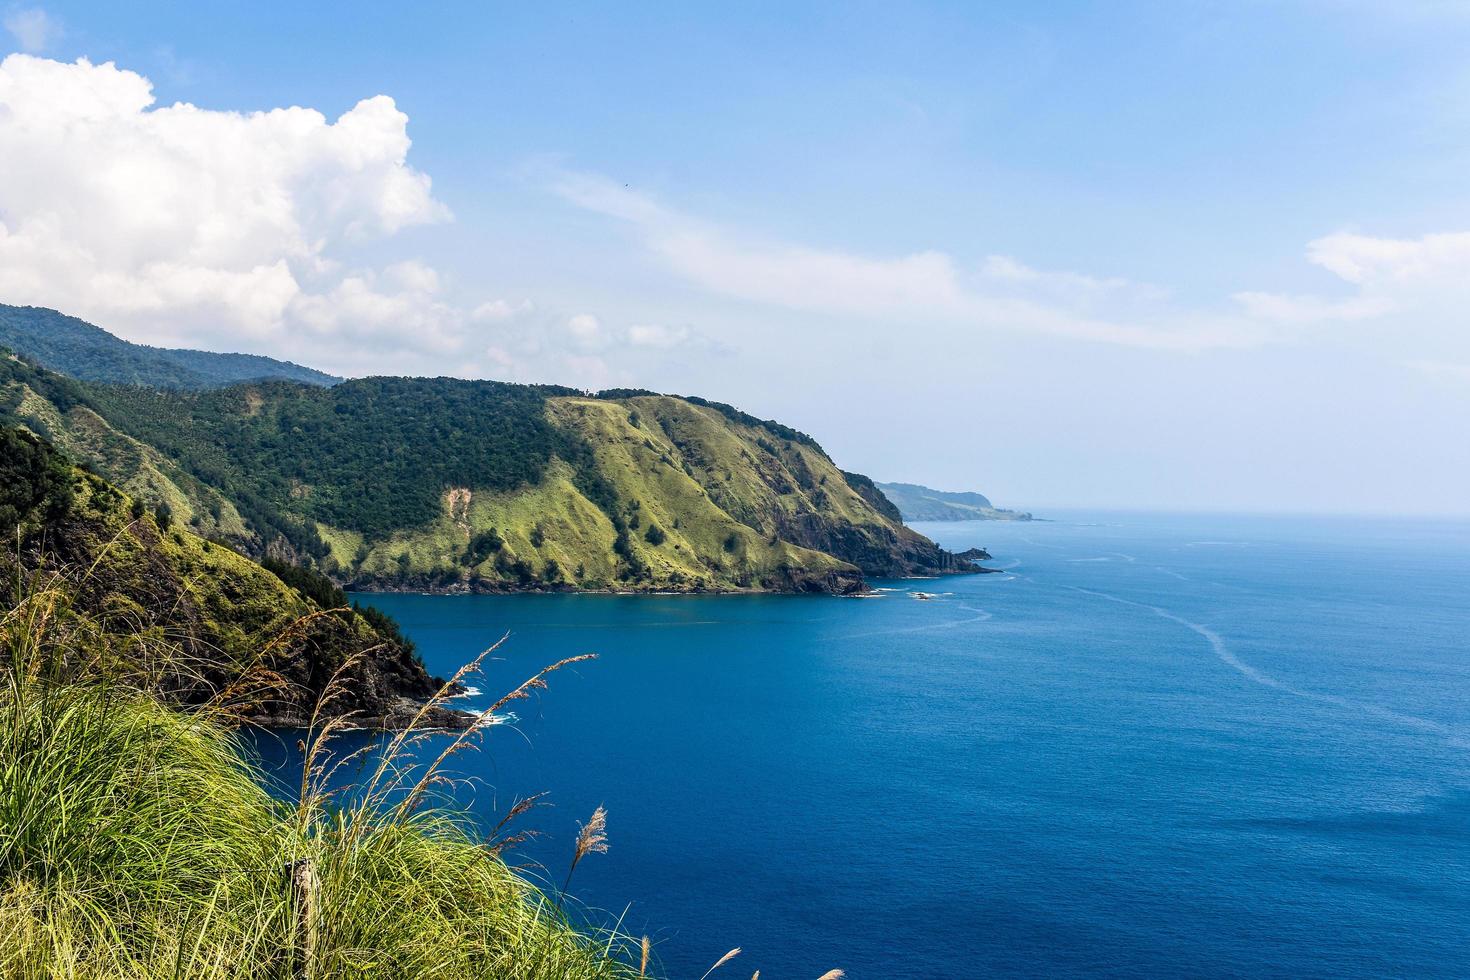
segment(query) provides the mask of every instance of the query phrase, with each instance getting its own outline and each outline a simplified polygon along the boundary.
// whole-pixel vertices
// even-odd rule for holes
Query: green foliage
[[[234,739],[207,719],[175,713],[136,692],[92,686],[48,684],[11,674],[0,697],[0,976],[29,980],[60,977],[147,980],[228,980],[239,977],[389,980],[411,977],[453,977],[474,980],[609,980],[637,974],[612,957],[620,938],[598,939],[574,930],[556,905],[525,882],[447,814],[376,807],[334,808],[313,796],[296,805],[276,801],[262,789],[263,777],[239,754]]]
[[[259,564],[322,609],[345,608],[348,604],[346,594],[328,577],[312,569],[286,562],[270,556],[264,556]]]
[[[465,557],[466,564],[477,565],[483,562],[502,548],[504,543],[500,534],[496,528],[492,527],[473,535],[467,547]]]
[[[33,516],[43,521],[54,520],[70,508],[72,500],[72,480],[70,468],[49,445],[27,432],[7,426],[0,428],[0,534],[13,536],[15,527]]]
[[[645,532],[644,536],[646,541],[653,546],[658,546],[663,544],[668,536],[656,523],[650,522]]]
[[[248,520],[291,538],[290,529],[312,520],[374,536],[427,524],[440,513],[442,495],[448,488],[507,489],[537,481],[562,438],[544,418],[545,395],[531,386],[443,379],[372,378],[350,381],[328,389],[278,382],[197,393],[165,392],[136,388],[99,389],[108,416],[136,437],[158,447],[188,471],[239,503]],[[324,545],[308,542],[307,553],[324,555]]]
[[[167,531],[171,527],[172,521],[172,510],[169,504],[165,502],[160,502],[157,506],[154,511],[155,522],[161,531]]]
[[[868,503],[886,517],[895,522],[901,522],[903,518],[898,507],[893,504],[883,490],[869,477],[854,472],[841,471],[844,481]]]
[[[400,625],[387,614],[372,606],[360,604],[354,601],[351,606],[352,610],[366,621],[373,631],[417,659],[415,643],[402,633]]]

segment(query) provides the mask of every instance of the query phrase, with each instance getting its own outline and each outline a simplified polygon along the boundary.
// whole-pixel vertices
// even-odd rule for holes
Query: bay
[[[470,705],[485,704],[551,661],[589,651],[600,657],[551,676],[549,690],[512,706],[515,722],[489,728],[480,752],[459,758],[460,804],[488,827],[519,797],[548,790],[547,802],[521,819],[542,834],[510,855],[555,889],[565,874],[578,823],[605,805],[611,849],[580,864],[570,890],[594,920],[650,936],[669,975],[696,978],[730,947],[744,948],[730,975],[811,978],[838,966],[854,978],[1090,975],[1467,976],[1470,962],[1470,524],[1451,522],[1210,515],[1068,514],[1053,522],[925,524],[917,528],[950,548],[989,547],[1002,574],[877,583],[878,598],[751,596],[358,596],[399,619],[433,671],[444,674],[508,633]]]

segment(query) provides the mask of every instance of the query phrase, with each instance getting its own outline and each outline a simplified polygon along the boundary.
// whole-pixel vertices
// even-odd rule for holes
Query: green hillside
[[[196,389],[221,386],[248,380],[282,378],[310,384],[331,385],[340,380],[314,369],[258,355],[149,347],[127,342],[87,322],[46,308],[0,305],[0,346],[22,352],[43,366],[79,379],[122,384],[137,384],[168,388]]]
[[[897,511],[869,479],[840,470],[813,439],[795,430],[709,401],[622,390],[591,395],[564,388],[449,379],[365,378],[326,387],[276,380],[198,389],[101,384],[61,376],[17,356],[0,361],[0,416],[43,435],[149,506],[165,503],[180,523],[247,553],[318,567],[342,584],[366,588],[494,591],[511,589],[857,591],[866,576],[926,575],[970,571],[972,566],[903,526]]]
[[[166,503],[148,507],[93,474],[75,469],[46,443],[25,430],[0,426],[0,531],[13,543],[0,554],[0,589],[28,591],[42,585],[63,596],[67,615],[56,629],[64,634],[70,657],[97,672],[188,706],[240,699],[252,721],[303,724],[334,672],[356,657],[344,671],[352,690],[334,703],[333,713],[356,712],[361,724],[396,724],[437,688],[395,626],[375,611],[355,611],[326,581],[286,565],[273,572],[225,546],[202,539],[176,521]]]
[[[921,485],[905,483],[881,483],[876,486],[896,506],[904,521],[947,521],[980,520],[1024,521],[1032,519],[1032,514],[997,508],[984,495],[973,492],[956,492],[935,490]]]

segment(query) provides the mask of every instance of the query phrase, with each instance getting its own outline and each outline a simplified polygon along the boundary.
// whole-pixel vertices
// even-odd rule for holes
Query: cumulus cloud
[[[346,269],[337,251],[411,226],[448,220],[449,212],[432,194],[429,177],[408,164],[407,118],[386,95],[365,99],[332,121],[314,109],[296,107],[248,113],[209,110],[182,102],[157,108],[149,79],[110,63],[63,63],[15,53],[0,62],[0,296],[7,302],[57,306],[148,342],[264,340],[301,329],[325,335],[377,334],[390,319],[439,331],[446,316],[435,271],[412,261],[378,271]]]
[[[3,22],[4,28],[13,38],[22,51],[29,53],[38,53],[48,48],[61,34],[61,26],[42,8],[12,8],[4,15]]]

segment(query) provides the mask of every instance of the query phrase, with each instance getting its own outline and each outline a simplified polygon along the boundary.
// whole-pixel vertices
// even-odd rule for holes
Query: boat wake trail
[[[1446,737],[1457,746],[1470,748],[1470,742],[1454,729],[1430,720],[1337,696],[1304,690],[1282,681],[1260,670],[1236,656],[1218,633],[1204,625],[1190,621],[1163,608],[1076,586],[1063,585],[1068,589],[1106,600],[1147,610],[1160,617],[1183,626],[1205,639],[1219,660],[1254,683],[1294,697],[1368,715],[1421,731]]]

